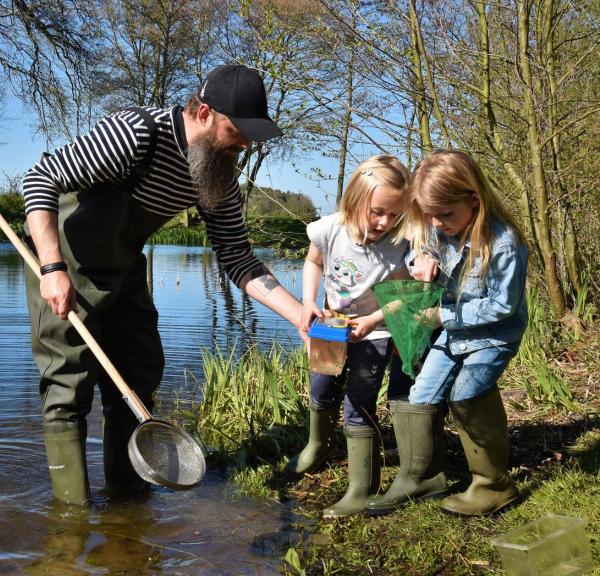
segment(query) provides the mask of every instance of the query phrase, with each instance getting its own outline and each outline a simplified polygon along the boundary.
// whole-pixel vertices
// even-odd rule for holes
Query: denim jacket
[[[440,273],[437,281],[446,286],[441,303],[442,328],[447,332],[448,345],[452,354],[462,354],[481,349],[520,341],[527,326],[528,318],[525,288],[527,270],[528,250],[520,241],[514,230],[502,222],[495,221],[491,224],[494,235],[487,273],[483,279],[477,275],[480,265],[480,259],[476,258],[474,268],[464,277],[462,287],[458,284],[469,247],[468,240],[460,250],[458,239],[437,231],[437,244],[432,251],[438,262]],[[409,261],[414,258],[414,254],[406,256]]]

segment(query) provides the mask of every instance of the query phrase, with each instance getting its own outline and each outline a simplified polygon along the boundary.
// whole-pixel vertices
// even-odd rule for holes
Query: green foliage
[[[190,246],[208,246],[209,244],[207,235],[204,224],[196,226],[186,227],[180,225],[174,226],[168,226],[164,227],[152,234],[147,243],[150,244],[185,245]]]
[[[254,218],[268,216],[281,216],[289,218],[295,217],[300,220],[311,221],[316,218],[316,210],[312,200],[303,194],[299,193],[286,192],[268,187],[254,187],[248,203],[248,218]],[[246,192],[248,186],[242,187],[242,195]]]
[[[234,454],[238,467],[243,468],[248,462],[257,462],[273,456],[280,457],[294,438],[288,434],[288,426],[292,424],[296,427],[303,417],[309,372],[306,354],[301,348],[286,355],[280,346],[274,345],[265,356],[256,346],[252,346],[237,359],[235,349],[227,353],[203,351],[203,369],[205,381],[201,393],[202,401],[194,406],[190,416],[195,423],[194,428],[200,438],[216,452],[223,454]]]
[[[294,258],[304,255],[308,247],[308,239],[306,233],[306,225],[302,221],[288,217],[280,216],[282,217],[260,217],[249,218],[247,222],[251,243],[256,246],[273,248],[277,253],[287,257]]]
[[[12,227],[16,234],[20,236],[23,231],[23,225],[25,220],[24,207],[24,198],[19,192],[9,192],[7,193],[0,193],[0,213]],[[0,241],[7,241],[5,235],[0,232]]]
[[[526,375],[523,379],[526,390],[530,398],[536,401],[553,406],[561,406],[568,409],[575,409],[575,403],[573,395],[568,385],[558,372],[552,368],[550,358],[554,357],[552,349],[552,338],[549,338],[553,324],[549,313],[544,302],[540,299],[538,291],[534,288],[530,288],[528,295],[529,323],[518,353],[516,360],[526,371]]]

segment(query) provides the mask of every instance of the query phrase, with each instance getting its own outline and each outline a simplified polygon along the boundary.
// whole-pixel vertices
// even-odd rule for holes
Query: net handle
[[[151,415],[134,391],[130,388],[79,317],[75,311],[71,310],[68,314],[68,319],[87,345],[122,394],[125,401],[137,418],[141,423],[153,419]],[[0,227],[2,231],[8,238],[37,277],[41,280],[41,275],[39,267],[39,262],[26,245],[21,241],[1,214],[0,215]]]

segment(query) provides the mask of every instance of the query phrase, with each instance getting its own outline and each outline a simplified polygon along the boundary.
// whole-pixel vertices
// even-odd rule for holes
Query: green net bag
[[[373,289],[377,300],[382,310],[386,324],[391,334],[402,361],[402,370],[413,379],[415,375],[414,367],[429,345],[430,338],[435,326],[435,314],[422,314],[425,310],[438,308],[445,288],[438,284],[414,280],[388,280],[374,285]]]

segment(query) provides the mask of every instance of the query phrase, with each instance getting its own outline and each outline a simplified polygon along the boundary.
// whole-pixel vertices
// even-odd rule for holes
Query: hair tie
[[[369,168],[369,169],[362,170],[361,173],[362,174],[367,176],[371,176],[373,174],[372,169]]]

